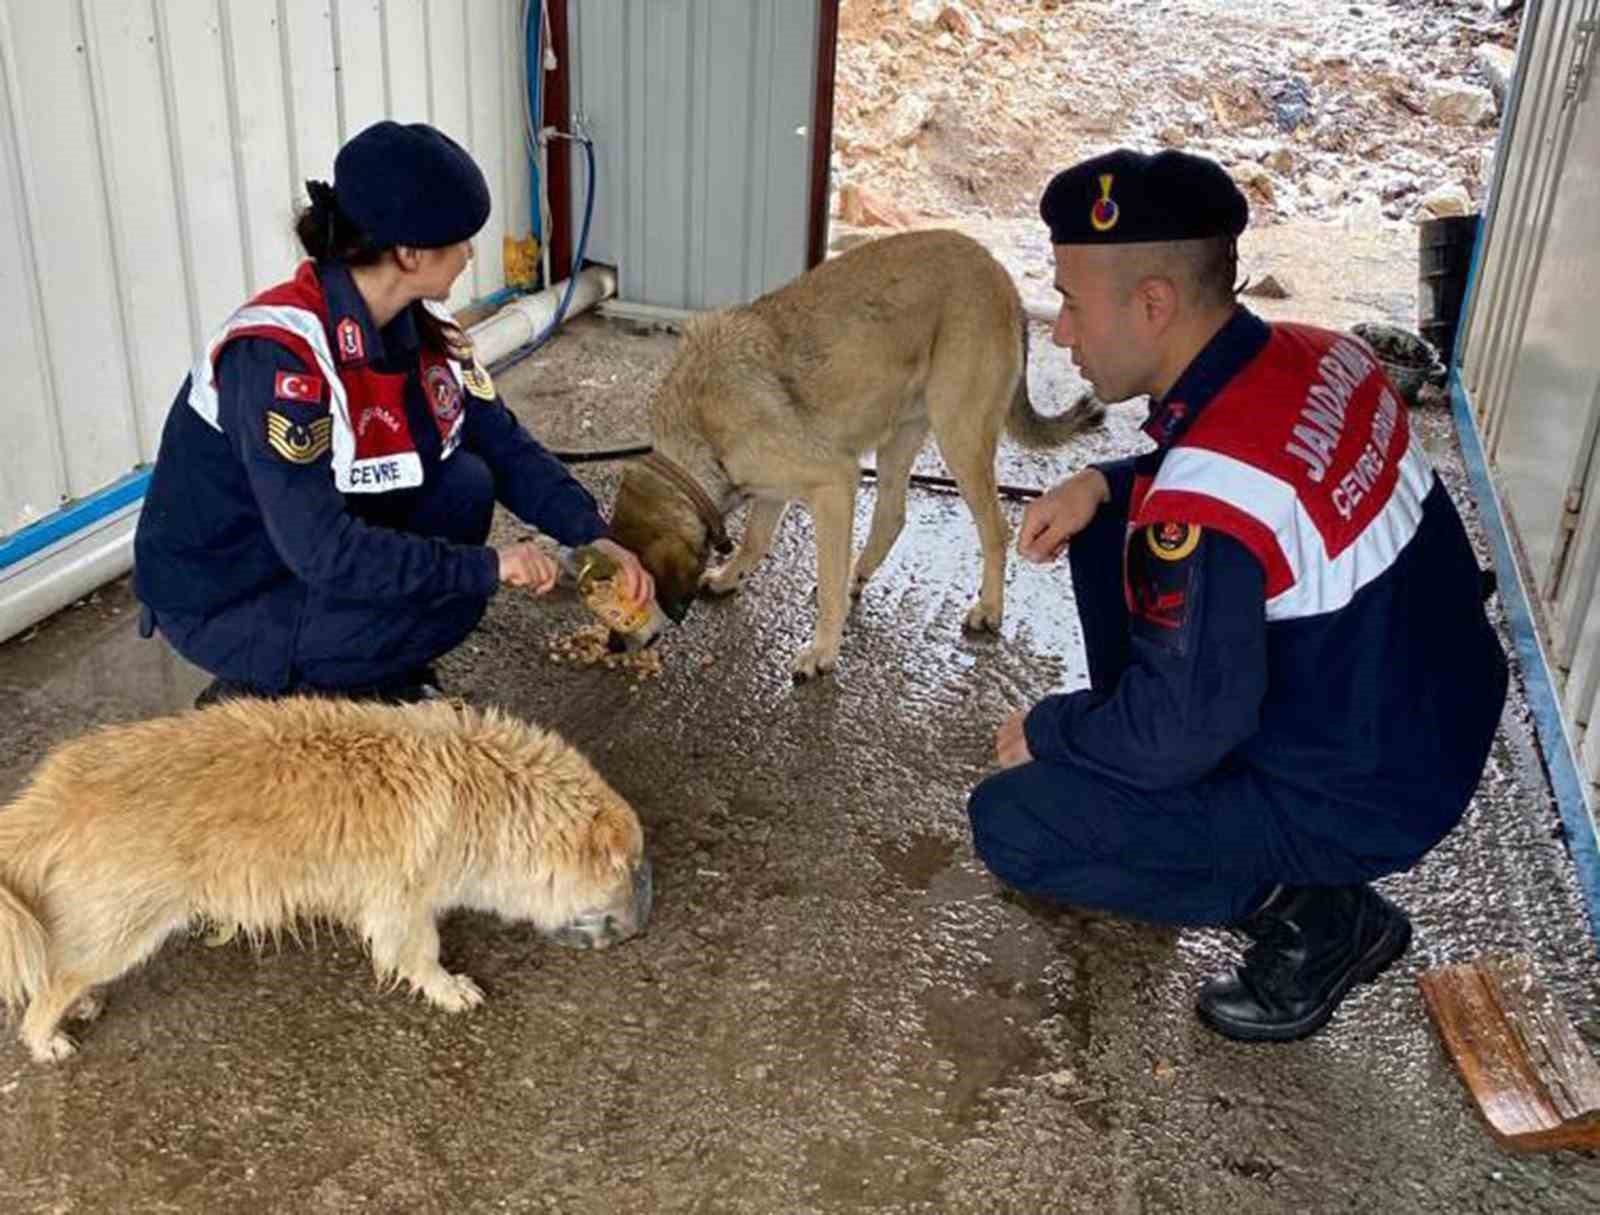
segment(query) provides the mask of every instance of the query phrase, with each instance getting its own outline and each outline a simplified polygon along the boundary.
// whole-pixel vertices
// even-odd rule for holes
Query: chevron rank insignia
[[[301,465],[311,464],[327,454],[331,446],[332,414],[323,414],[308,421],[297,421],[276,410],[268,409],[266,413],[266,436],[268,444],[281,458],[291,463]]]
[[[473,357],[463,365],[461,371],[462,382],[472,395],[486,401],[494,401],[496,394],[494,384],[488,372]]]

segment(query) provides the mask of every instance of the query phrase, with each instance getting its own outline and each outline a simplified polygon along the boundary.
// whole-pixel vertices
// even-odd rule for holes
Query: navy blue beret
[[[334,191],[340,210],[378,246],[440,247],[466,240],[482,228],[491,210],[488,182],[470,156],[457,142],[425,123],[403,125],[386,119],[366,128],[341,147],[335,162]]]
[[[1053,245],[1108,244],[1237,237],[1248,224],[1248,205],[1241,191],[1219,164],[1205,158],[1169,149],[1150,156],[1122,148],[1083,162],[1056,175],[1047,186],[1040,203],[1040,216],[1049,227]]]

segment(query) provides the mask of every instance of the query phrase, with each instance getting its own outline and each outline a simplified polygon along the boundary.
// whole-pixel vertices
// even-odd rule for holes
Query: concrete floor
[[[1005,894],[973,859],[963,811],[965,792],[988,768],[993,726],[1007,710],[1086,679],[1065,571],[1013,565],[1004,635],[987,643],[964,640],[958,626],[977,584],[976,533],[957,499],[914,495],[905,535],[851,620],[837,677],[796,689],[786,665],[811,628],[810,523],[793,512],[771,557],[736,600],[699,606],[663,643],[664,675],[636,689],[623,673],[555,665],[548,642],[586,620],[575,600],[500,596],[479,633],[441,668],[449,689],[553,726],[588,753],[642,816],[656,868],[656,916],[646,935],[600,955],[563,952],[523,929],[464,915],[444,927],[446,962],[481,981],[489,1003],[458,1018],[375,988],[363,955],[346,940],[264,954],[179,940],[113,989],[108,1010],[65,1066],[36,1067],[9,1036],[0,1046],[0,1211],[966,1212],[1589,1211],[1600,1209],[1600,1169],[1593,1155],[1506,1156],[1486,1134],[1429,1025],[1414,980],[1422,967],[1494,950],[1526,952],[1572,1018],[1600,1039],[1600,969],[1518,687],[1480,794],[1462,827],[1418,869],[1383,885],[1416,919],[1415,947],[1383,980],[1352,998],[1326,1032],[1293,1047],[1243,1047],[1208,1034],[1189,1012],[1194,989],[1237,948],[1223,933],[1173,931],[1025,904]],[[120,582],[0,649],[0,800],[14,792],[46,747],[91,725],[181,709],[205,681],[154,641],[137,640],[127,587]],[[500,378],[534,432],[555,445],[598,444],[641,434],[644,399],[675,343],[580,317],[547,353]],[[1107,430],[1050,459],[1005,451],[1001,480],[1039,485],[1099,456],[1136,447],[1138,408],[1114,408]],[[1036,329],[1032,384],[1043,408],[1071,400],[1073,377]],[[1417,412],[1443,474],[1469,510],[1447,414]],[[615,470],[583,472],[608,501]]]

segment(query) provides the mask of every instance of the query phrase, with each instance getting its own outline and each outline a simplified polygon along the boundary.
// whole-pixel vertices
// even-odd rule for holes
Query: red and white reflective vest
[[[1411,429],[1405,408],[1370,349],[1356,338],[1307,326],[1274,324],[1266,348],[1223,387],[1164,456],[1154,476],[1135,479],[1129,517],[1129,531],[1162,522],[1194,523],[1233,536],[1256,556],[1266,573],[1266,616],[1269,624],[1337,611],[1392,566],[1417,530],[1435,475]],[[1264,410],[1262,401],[1287,402],[1293,407]]]
[[[267,338],[287,348],[322,375],[303,377],[308,383],[280,381],[280,394],[290,399],[319,399],[326,392],[332,421],[331,448],[334,482],[341,493],[375,493],[421,486],[424,474],[403,401],[407,374],[379,372],[368,366],[359,324],[352,317],[333,322],[313,261],[305,260],[292,280],[264,291],[232,314],[210,338],[192,373],[188,405],[215,429],[221,430],[215,373],[217,359],[229,341],[249,337]],[[464,383],[461,363],[424,347],[419,354],[422,387],[441,439],[441,459],[449,457],[460,443],[465,414]],[[446,309],[430,300],[423,303],[431,313],[451,326],[455,323]]]

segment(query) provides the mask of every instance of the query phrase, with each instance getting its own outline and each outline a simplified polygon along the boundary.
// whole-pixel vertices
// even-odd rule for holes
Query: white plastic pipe
[[[0,642],[12,637],[127,572],[132,565],[133,541],[140,501],[61,539],[57,544],[0,572]]]
[[[533,341],[545,330],[554,316],[567,289],[568,280],[562,280],[546,290],[513,300],[492,316],[468,329],[478,360],[485,365],[494,363]],[[616,272],[610,267],[590,266],[578,273],[572,299],[564,320],[583,312],[615,294],[617,285]]]

